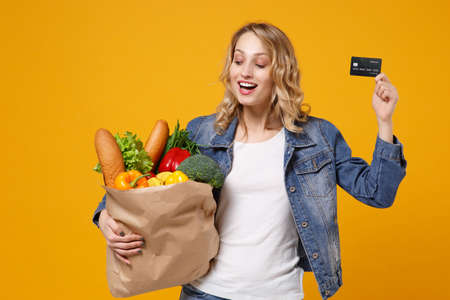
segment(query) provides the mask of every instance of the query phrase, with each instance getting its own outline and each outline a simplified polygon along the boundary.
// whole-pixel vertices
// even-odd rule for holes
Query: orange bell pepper
[[[129,170],[131,171],[122,172],[117,176],[114,183],[114,187],[120,190],[128,190],[134,188],[140,188],[149,187],[149,185],[145,176],[147,176],[150,174],[141,174],[139,171],[135,170]]]

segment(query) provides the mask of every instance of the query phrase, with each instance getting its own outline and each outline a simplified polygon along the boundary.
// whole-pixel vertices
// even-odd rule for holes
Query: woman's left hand
[[[372,105],[375,111],[378,122],[381,123],[392,122],[392,115],[396,104],[399,98],[397,90],[392,84],[384,73],[379,73],[375,78],[376,84],[374,92],[372,99]]]

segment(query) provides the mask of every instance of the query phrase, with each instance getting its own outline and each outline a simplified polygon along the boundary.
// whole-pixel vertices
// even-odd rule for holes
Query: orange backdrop
[[[408,165],[406,178],[401,184],[393,208],[376,209],[365,206],[338,189],[338,208],[342,247],[343,286],[333,299],[450,299],[448,270],[450,198],[448,192],[449,116],[449,63],[450,9],[448,1],[302,1],[229,1],[218,4],[212,1],[7,1],[0,4],[1,61],[0,84],[3,137],[1,151],[6,164],[1,176],[2,188],[6,193],[4,217],[0,218],[2,233],[2,299],[111,299],[105,277],[105,242],[100,232],[91,222],[91,216],[103,194],[101,176],[91,170],[96,162],[93,140],[95,130],[102,126],[114,132],[132,130],[145,139],[156,119],[166,118],[172,129],[178,118],[184,127],[194,116],[213,113],[223,94],[223,87],[218,81],[228,43],[233,32],[248,21],[269,21],[285,31],[294,44],[300,64],[305,101],[311,104],[313,115],[331,120],[341,131],[355,154],[370,162],[377,132],[377,123],[370,103],[374,85],[373,78],[349,76],[350,56],[382,57],[382,69],[398,89],[400,97],[394,116],[394,131],[403,144]],[[180,286],[135,297],[139,299],[178,299]],[[304,280],[305,300],[320,299],[313,273],[306,273]]]

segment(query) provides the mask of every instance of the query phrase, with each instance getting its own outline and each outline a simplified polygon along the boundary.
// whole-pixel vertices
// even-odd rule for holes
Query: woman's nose
[[[246,78],[251,77],[252,77],[253,73],[253,69],[251,64],[244,64],[241,71],[242,76]]]

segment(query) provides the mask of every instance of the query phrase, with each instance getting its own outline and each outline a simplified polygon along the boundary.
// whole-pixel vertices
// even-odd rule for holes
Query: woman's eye
[[[242,63],[242,61],[236,61],[235,59],[234,63],[237,65],[241,65]],[[256,64],[257,67],[262,69],[263,67],[264,69],[265,65]]]

